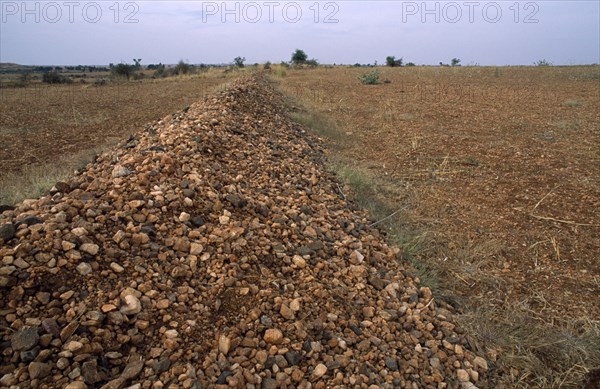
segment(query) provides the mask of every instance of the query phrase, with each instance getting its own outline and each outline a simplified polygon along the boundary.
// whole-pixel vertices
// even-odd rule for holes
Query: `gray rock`
[[[29,217],[25,217],[24,219],[17,223],[17,227],[21,225],[22,224],[26,224],[24,225],[30,226],[43,223],[43,220],[35,216],[27,216]]]
[[[298,351],[294,350],[289,351],[285,353],[285,358],[290,365],[295,366],[299,364],[301,360],[301,355]]]
[[[23,351],[20,354],[21,361],[25,363],[28,363],[34,360],[39,352],[40,348],[39,347],[35,347],[35,348],[31,350]]]
[[[264,389],[275,389],[279,388],[279,385],[277,383],[277,381],[271,378],[267,378],[262,381],[262,385],[261,388]]]
[[[24,326],[13,335],[11,339],[11,346],[14,351],[22,351],[29,350],[36,346],[39,341],[38,328],[34,327]]]
[[[160,374],[166,371],[170,368],[170,360],[167,358],[162,358],[162,359],[156,362],[153,367],[155,374]]]
[[[95,360],[84,362],[81,369],[81,373],[84,379],[85,383],[92,385],[102,380],[103,379],[102,375],[98,372],[97,365],[97,361]]]
[[[0,239],[6,242],[10,240],[14,237],[16,230],[15,226],[11,223],[7,223],[0,226]]]
[[[395,358],[386,357],[384,361],[387,368],[392,371],[398,371],[399,369],[397,361]]]

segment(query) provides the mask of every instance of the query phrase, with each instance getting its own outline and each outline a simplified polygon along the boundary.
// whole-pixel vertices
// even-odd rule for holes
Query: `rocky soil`
[[[399,249],[389,246],[364,212],[346,201],[334,178],[323,168],[320,141],[286,118],[280,96],[259,76],[236,81],[228,90],[150,125],[65,183],[58,183],[50,195],[5,209],[0,218],[0,326],[1,342],[0,387],[15,388],[257,388],[328,388],[332,387],[399,388],[485,388],[489,362],[471,351],[466,335],[452,321],[452,309],[434,300],[430,289],[420,286],[401,263]]]

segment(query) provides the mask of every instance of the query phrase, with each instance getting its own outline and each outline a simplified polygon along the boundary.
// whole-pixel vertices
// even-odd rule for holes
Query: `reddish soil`
[[[218,85],[228,81],[221,75],[211,75],[204,77],[180,78],[112,83],[102,86],[87,84],[54,85],[34,84],[25,88],[0,88],[0,178],[7,173],[18,173],[33,165],[44,166],[49,163],[56,163],[62,158],[87,150],[98,149],[115,142],[140,129],[142,125],[170,114],[200,99]]]
[[[365,69],[332,69],[292,72],[281,82],[285,89],[335,121],[341,137],[333,143],[343,143],[340,152],[344,157],[370,169],[376,176],[401,189],[397,204],[408,204],[414,220],[441,246],[439,261],[455,261],[454,268],[473,268],[474,279],[463,279],[466,293],[484,298],[499,306],[507,301],[520,302],[548,322],[568,320],[581,317],[596,318],[600,315],[600,284],[600,126],[600,69],[596,67],[572,67],[568,68],[420,68],[381,69],[381,77],[392,82],[378,85],[361,85],[356,77]]]

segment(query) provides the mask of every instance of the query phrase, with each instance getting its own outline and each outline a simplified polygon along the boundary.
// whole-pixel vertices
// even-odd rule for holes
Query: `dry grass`
[[[72,176],[78,170],[83,169],[88,163],[93,162],[96,155],[114,145],[114,143],[107,143],[93,149],[83,150],[74,154],[63,157],[54,163],[41,166],[31,165],[24,168],[20,173],[10,172],[0,176],[0,204],[14,204],[25,199],[35,199],[46,193],[50,189],[59,181],[63,181]]]
[[[600,366],[600,321],[579,308],[585,301],[574,301],[571,311],[555,311],[553,297],[524,284],[514,274],[508,263],[502,264],[507,252],[513,250],[505,240],[497,238],[485,226],[471,225],[470,232],[449,229],[438,220],[433,211],[426,214],[417,211],[430,208],[425,199],[438,187],[461,177],[481,176],[478,170],[490,164],[485,156],[468,147],[466,155],[426,154],[431,142],[430,128],[436,130],[437,121],[408,137],[397,139],[398,126],[412,125],[433,114],[414,105],[410,95],[392,103],[383,97],[389,90],[382,84],[373,94],[382,93],[380,98],[366,98],[367,103],[353,104],[362,89],[360,85],[348,85],[346,80],[355,80],[355,70],[345,68],[328,74],[323,70],[303,73],[292,71],[285,80],[276,80],[281,91],[290,97],[291,117],[328,140],[331,152],[330,167],[344,183],[343,194],[369,210],[373,220],[383,221],[377,225],[388,231],[390,239],[401,248],[405,259],[412,264],[419,279],[433,290],[436,297],[456,307],[462,313],[456,318],[469,335],[473,346],[492,361],[490,387],[521,388],[580,388],[586,374]],[[490,97],[519,107],[521,100],[540,100],[540,106],[545,103],[545,96],[536,89],[512,91],[502,83],[511,85],[527,74],[546,80],[595,80],[599,68],[554,68],[546,73],[534,68],[510,69],[485,68],[459,69],[425,68],[395,70],[403,77],[412,74],[422,81],[452,72],[452,80],[477,84],[480,77],[498,84],[488,90],[505,90],[508,95]],[[377,149],[377,145],[367,145],[369,137],[356,136],[362,132],[396,141],[403,148],[396,158],[414,154],[417,163],[388,176],[385,161],[390,159],[389,155],[374,156],[361,151],[366,146]],[[540,124],[539,140],[556,142],[571,141],[571,134],[591,126],[586,119],[565,114],[565,118],[558,117]],[[563,263],[564,240],[547,232],[545,243],[536,246],[535,261],[543,255],[550,255],[556,264]],[[411,83],[393,76],[395,88],[417,96],[416,104],[435,107],[449,97],[439,93],[434,95],[411,91]],[[557,101],[565,108],[585,108],[590,104],[579,99]],[[529,123],[515,123],[516,134],[536,127]],[[506,141],[485,139],[481,142],[503,146]],[[486,96],[488,85],[484,85],[478,96]],[[532,252],[524,252],[523,259],[532,256]],[[361,117],[367,118],[366,123],[356,121]],[[388,77],[388,69],[384,69],[382,76]],[[451,112],[450,121],[458,116]],[[571,297],[578,300],[577,290]],[[502,170],[508,166],[495,165]]]

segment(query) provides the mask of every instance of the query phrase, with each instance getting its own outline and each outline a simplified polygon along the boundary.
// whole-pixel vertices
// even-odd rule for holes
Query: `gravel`
[[[323,166],[324,155],[320,140],[286,118],[282,99],[259,75],[234,82],[228,89],[150,125],[117,148],[102,155],[67,182],[57,185],[48,196],[23,202],[1,214],[0,315],[2,342],[0,386],[11,388],[204,388],[209,387],[262,388],[300,387],[429,388],[484,387],[488,363],[471,349],[465,335],[452,320],[452,308],[434,301],[432,293],[407,271],[398,248],[388,246],[365,212],[338,194],[336,181]]]

